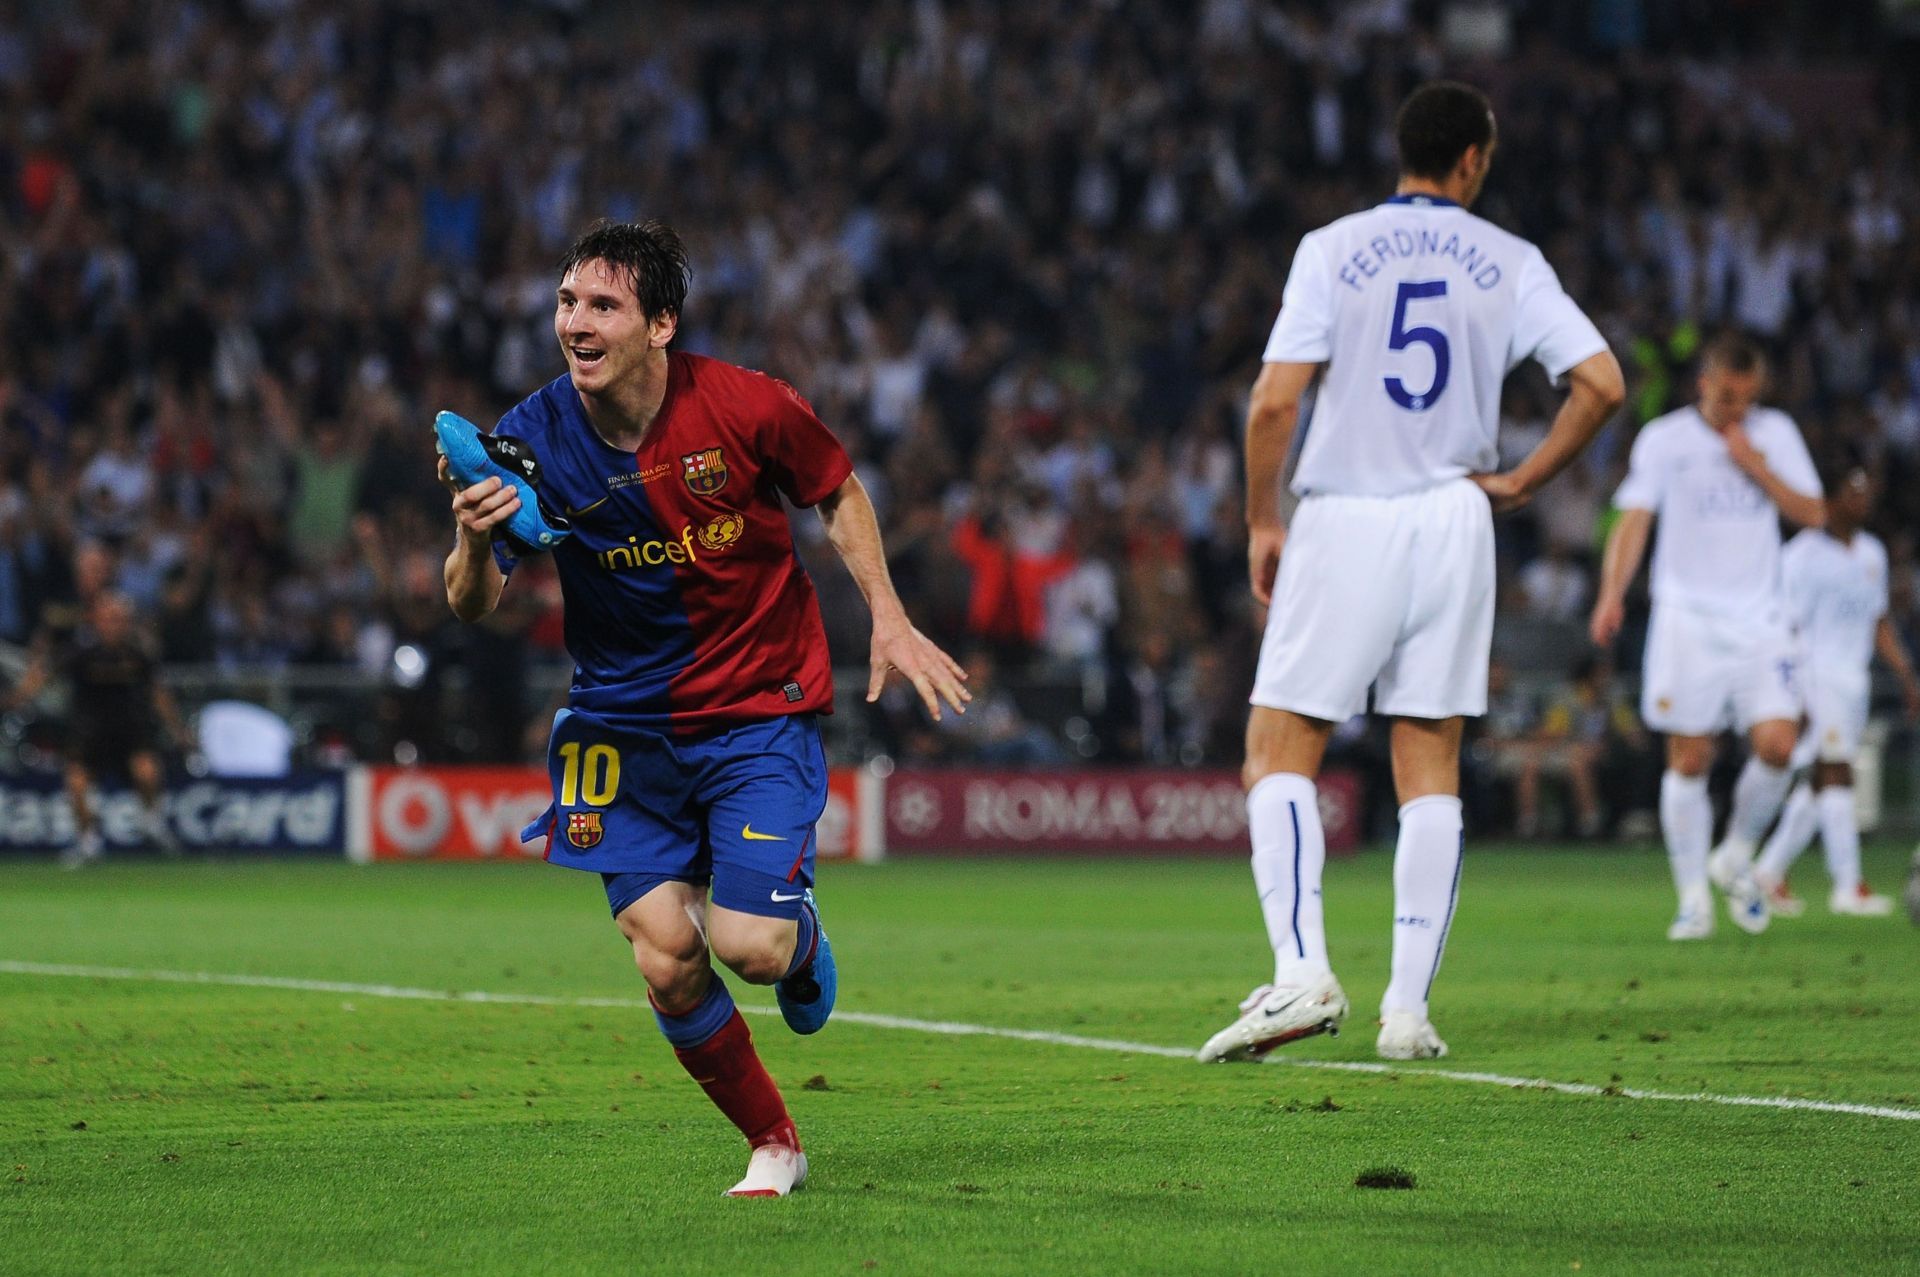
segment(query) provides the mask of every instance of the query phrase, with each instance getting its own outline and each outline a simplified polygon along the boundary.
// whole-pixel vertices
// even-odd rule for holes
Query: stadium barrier
[[[829,797],[816,832],[820,859],[876,861],[890,854],[1151,854],[1191,856],[1247,854],[1245,807],[1237,774],[1226,770],[1128,769],[1029,771],[998,769],[893,770],[873,767],[835,767],[829,771]],[[184,847],[225,852],[330,854],[356,861],[538,861],[546,851],[544,838],[522,844],[518,835],[547,809],[551,796],[547,774],[537,766],[364,766],[271,779],[186,780],[170,787],[167,812]],[[75,832],[57,774],[0,775],[0,852],[45,853],[68,846]],[[1321,806],[1329,853],[1351,852],[1359,845],[1361,786],[1355,774],[1335,767],[1321,777]],[[134,850],[145,842],[144,815],[132,791],[110,788],[99,796],[102,829],[110,849]]]

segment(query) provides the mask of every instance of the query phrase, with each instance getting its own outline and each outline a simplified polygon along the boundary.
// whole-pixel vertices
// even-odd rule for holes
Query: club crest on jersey
[[[714,519],[698,530],[697,536],[701,545],[711,551],[721,550],[739,540],[745,529],[745,519],[741,513],[729,512]]]
[[[567,834],[568,841],[578,848],[587,849],[597,845],[604,836],[602,813],[595,811],[579,811],[568,813]]]
[[[728,479],[728,469],[721,448],[714,447],[683,455],[681,459],[684,479],[690,491],[699,496],[711,496],[723,489]]]

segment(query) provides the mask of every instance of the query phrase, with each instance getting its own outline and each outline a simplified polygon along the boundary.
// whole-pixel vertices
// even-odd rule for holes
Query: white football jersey
[[[1617,508],[1647,510],[1657,515],[1651,591],[1654,602],[1720,615],[1771,618],[1780,616],[1780,516],[1765,491],[1733,463],[1725,443],[1694,407],[1685,407],[1646,423],[1632,445],[1628,474],[1613,498]],[[1775,475],[1796,492],[1819,498],[1823,491],[1814,465],[1793,419],[1773,408],[1754,407],[1744,423],[1749,438]]]
[[[1819,529],[1806,529],[1788,541],[1782,555],[1782,580],[1789,616],[1798,633],[1803,653],[1818,668],[1863,676],[1872,661],[1878,624],[1888,608],[1888,561],[1884,544],[1869,532],[1858,531],[1847,544]]]
[[[1608,348],[1597,330],[1564,291],[1537,247],[1439,196],[1397,196],[1380,206],[1345,217],[1305,236],[1297,249],[1264,358],[1268,362],[1325,363],[1292,486],[1298,494],[1391,495],[1416,491],[1466,474],[1497,470],[1498,409],[1503,378],[1522,361],[1533,357],[1556,380],[1576,364]]]

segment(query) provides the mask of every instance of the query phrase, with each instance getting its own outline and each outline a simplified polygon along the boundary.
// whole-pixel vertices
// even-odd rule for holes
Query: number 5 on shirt
[[[1445,332],[1430,326],[1406,327],[1408,307],[1411,302],[1431,298],[1445,298],[1447,291],[1446,280],[1404,281],[1399,284],[1388,345],[1390,350],[1399,351],[1417,343],[1426,345],[1431,349],[1434,360],[1434,376],[1429,389],[1418,393],[1410,392],[1399,377],[1383,378],[1386,390],[1391,399],[1402,408],[1416,412],[1425,411],[1438,402],[1448,382],[1450,370],[1450,348]]]
[[[559,745],[557,751],[563,760],[560,807],[571,808],[583,798],[587,806],[604,807],[612,802],[619,788],[620,760],[618,752],[611,745],[597,744],[585,747],[584,756],[580,741],[566,741]]]

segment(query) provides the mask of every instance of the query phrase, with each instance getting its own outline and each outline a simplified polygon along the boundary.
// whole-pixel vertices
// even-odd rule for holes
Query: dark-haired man
[[[1858,464],[1842,465],[1827,486],[1825,527],[1804,529],[1785,546],[1781,561],[1783,592],[1799,644],[1806,704],[1806,726],[1792,762],[1809,773],[1794,789],[1753,873],[1773,912],[1794,917],[1805,905],[1786,884],[1789,868],[1819,830],[1831,882],[1829,910],[1838,915],[1876,917],[1892,912],[1893,900],[1872,891],[1862,876],[1852,768],[1868,720],[1871,698],[1870,662],[1877,651],[1899,681],[1909,720],[1920,717],[1920,682],[1898,633],[1888,617],[1888,558],[1884,544],[1863,526],[1872,509],[1874,484],[1867,470]]]
[[[873,609],[871,701],[891,670],[910,678],[931,716],[966,703],[960,667],[911,625],[890,582],[872,506],[842,447],[790,385],[759,373],[671,349],[690,278],[679,237],[664,223],[596,225],[563,258],[553,326],[568,370],[505,415],[494,433],[523,440],[540,465],[539,498],[572,524],[553,552],[563,591],[566,641],[577,667],[567,706],[555,718],[549,757],[555,804],[526,836],[546,835],[548,860],[601,874],[612,912],[645,978],[659,1025],[685,1068],[747,1138],[753,1153],[733,1196],[784,1196],[803,1181],[807,1166],[794,1125],[710,956],[751,984],[774,985],[786,1022],[798,1032],[817,1032],[832,1009],[836,976],[813,900],[814,827],[826,801],[826,771],[814,715],[832,710],[831,670],[816,595],[794,552],[783,501],[818,507],[829,537]],[[454,492],[458,539],[444,572],[454,614],[473,621],[495,607],[514,562],[496,541],[522,498],[492,478]]]
[[[1696,404],[1648,421],[1634,441],[1627,475],[1613,499],[1621,514],[1608,538],[1590,632],[1595,644],[1609,647],[1624,622],[1625,598],[1659,518],[1651,581],[1652,608],[1645,650],[1641,710],[1646,726],[1667,734],[1667,766],[1661,784],[1660,819],[1679,903],[1669,940],[1702,940],[1714,930],[1709,881],[1721,885],[1734,924],[1751,933],[1765,930],[1771,915],[1750,868],[1756,846],[1787,795],[1801,706],[1794,647],[1779,586],[1780,520],[1818,528],[1826,518],[1818,475],[1797,427],[1785,413],[1756,404],[1767,374],[1764,355],[1751,339],[1729,333],[1703,347]],[[1748,734],[1753,751],[1739,776],[1723,844],[1709,856],[1713,818],[1707,779],[1717,734],[1731,726]]]
[[[1320,896],[1324,848],[1314,780],[1334,725],[1367,707],[1392,718],[1391,756],[1402,816],[1396,855],[1391,981],[1382,1000],[1378,1053],[1389,1059],[1433,1058],[1447,1053],[1428,1016],[1428,996],[1454,911],[1464,840],[1458,780],[1463,718],[1486,712],[1495,569],[1491,514],[1520,507],[1580,451],[1625,396],[1619,367],[1595,327],[1567,297],[1539,249],[1466,211],[1481,190],[1495,149],[1495,123],[1486,97],[1462,84],[1424,85],[1405,102],[1396,121],[1402,176],[1393,198],[1307,235],[1298,246],[1252,400],[1247,430],[1250,579],[1257,601],[1271,604],[1252,700],[1245,772],[1254,874],[1275,960],[1274,978],[1242,1003],[1241,1016],[1202,1047],[1201,1060],[1252,1059],[1287,1041],[1336,1028],[1349,1004],[1328,963]],[[1495,474],[1498,400],[1505,374],[1528,357],[1570,383],[1570,394],[1543,443],[1511,472]],[[1280,480],[1305,392],[1317,376],[1320,384],[1292,486],[1301,499],[1289,528],[1280,521]]]

